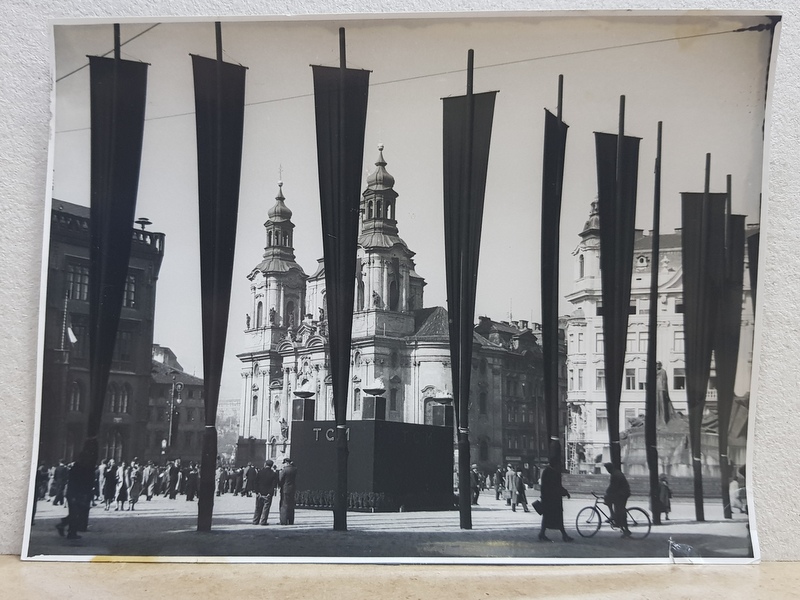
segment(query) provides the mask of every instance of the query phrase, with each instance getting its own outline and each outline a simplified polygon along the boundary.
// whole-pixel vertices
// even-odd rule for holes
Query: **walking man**
[[[283,462],[283,468],[280,473],[279,478],[279,483],[281,491],[280,512],[280,525],[290,525],[294,524],[295,502],[295,484],[297,473],[297,469],[290,458],[285,458]]]
[[[278,483],[278,474],[273,468],[273,460],[267,460],[263,469],[259,470],[255,476],[255,481],[254,486],[256,494],[255,509],[253,520],[254,525],[258,524],[264,526],[268,525],[268,518],[272,502]]]

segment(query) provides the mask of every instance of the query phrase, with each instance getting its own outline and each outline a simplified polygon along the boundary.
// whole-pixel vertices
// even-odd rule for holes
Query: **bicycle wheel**
[[[576,521],[576,529],[581,536],[586,538],[594,536],[601,526],[601,516],[595,507],[591,506],[586,506],[578,514]]]
[[[636,539],[643,539],[649,535],[651,528],[651,523],[649,515],[645,510],[638,507],[627,508],[628,527],[631,533],[631,538]]]

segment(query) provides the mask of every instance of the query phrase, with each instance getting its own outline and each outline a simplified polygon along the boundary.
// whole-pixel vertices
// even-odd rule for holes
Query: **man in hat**
[[[297,469],[290,458],[285,458],[283,462],[283,467],[279,475],[279,483],[281,491],[280,512],[280,525],[290,525],[294,524],[295,502],[295,484],[297,473]]]
[[[478,464],[471,464],[470,479],[471,501],[471,505],[477,505],[480,491],[481,483],[481,475],[478,469]]]
[[[613,518],[615,523],[622,531],[622,537],[629,537],[631,534],[627,524],[627,514],[626,507],[627,501],[631,494],[629,484],[625,476],[620,469],[610,462],[605,462],[604,466],[610,475],[610,483],[605,493],[604,498],[605,503],[611,508]]]
[[[253,525],[258,524],[264,526],[268,525],[268,517],[272,502],[278,483],[278,474],[273,469],[273,460],[266,460],[265,464],[263,469],[259,470],[255,476],[255,489],[256,495],[255,510],[253,520]]]

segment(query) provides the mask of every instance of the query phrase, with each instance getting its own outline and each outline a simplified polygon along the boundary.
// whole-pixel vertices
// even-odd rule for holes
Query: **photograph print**
[[[174,21],[64,21],[53,24],[53,115],[43,261],[36,427],[23,558],[35,560],[488,563],[748,563],[760,560],[749,478],[756,371],[758,263],[773,73],[781,22],[777,13],[505,13]]]

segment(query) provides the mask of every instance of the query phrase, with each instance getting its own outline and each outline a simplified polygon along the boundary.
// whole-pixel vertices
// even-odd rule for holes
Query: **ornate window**
[[[135,308],[136,292],[136,278],[134,275],[128,274],[125,283],[123,299],[123,307],[131,308]]]
[[[74,381],[71,386],[69,404],[69,411],[74,412],[80,412],[82,409],[82,405],[83,387],[81,383],[77,381]]]
[[[88,265],[81,265],[67,264],[66,281],[66,288],[67,296],[71,299],[83,301],[88,300],[89,269]]]

